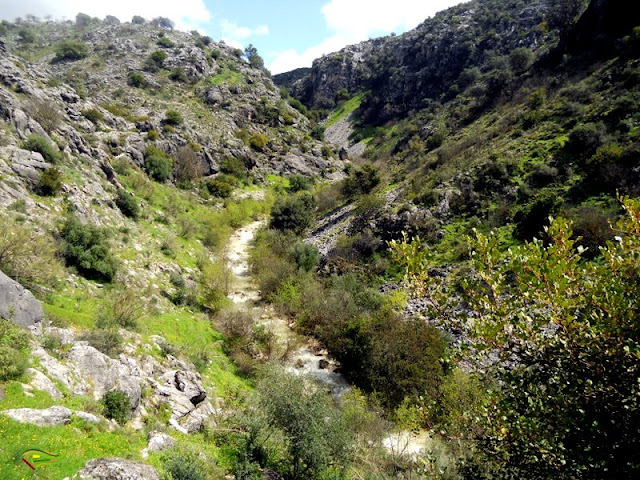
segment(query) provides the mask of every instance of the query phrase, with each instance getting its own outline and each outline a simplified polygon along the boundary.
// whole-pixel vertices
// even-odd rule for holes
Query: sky
[[[302,67],[310,67],[313,60],[325,54],[337,51],[348,45],[394,32],[400,34],[415,27],[437,12],[462,2],[458,0],[173,0],[112,0],[105,2],[78,0],[0,0],[0,18],[10,20],[30,14],[43,18],[50,14],[53,18],[74,19],[78,11],[101,18],[110,14],[124,21],[130,21],[133,15],[140,15],[148,19],[160,16],[171,18],[181,30],[195,30],[240,48],[253,44],[271,72],[275,74]]]

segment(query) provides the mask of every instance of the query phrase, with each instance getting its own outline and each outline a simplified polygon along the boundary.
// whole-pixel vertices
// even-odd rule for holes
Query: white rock
[[[2,411],[1,413],[8,416],[21,423],[25,423],[43,426],[53,426],[64,425],[70,422],[71,416],[71,411],[67,408],[59,406],[54,406],[47,409],[42,410],[25,408],[8,410]]]
[[[61,399],[63,396],[59,389],[55,385],[48,377],[38,370],[30,368],[26,370],[29,374],[33,375],[30,385],[39,390],[44,391],[50,395],[52,399],[57,400]]]

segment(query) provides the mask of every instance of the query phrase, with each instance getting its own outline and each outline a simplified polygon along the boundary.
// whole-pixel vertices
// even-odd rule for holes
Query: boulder
[[[74,410],[73,415],[88,423],[91,423],[96,424],[100,423],[100,419],[96,416],[87,412],[81,411],[75,411]]]
[[[8,416],[21,423],[26,423],[41,426],[56,426],[68,424],[71,418],[71,411],[67,408],[59,406],[55,406],[42,410],[26,408],[14,409],[2,411],[1,413]]]
[[[176,443],[174,439],[170,436],[161,432],[154,431],[149,434],[148,451],[159,451],[168,449],[173,447]]]
[[[88,461],[83,468],[78,474],[79,478],[85,480],[161,480],[155,469],[149,465],[134,461],[117,458],[108,458],[106,459],[96,459]]]
[[[0,317],[5,318],[20,326],[35,329],[39,328],[44,317],[44,313],[41,305],[31,292],[18,283],[13,280],[0,271]]]
[[[27,373],[33,375],[30,385],[39,390],[44,391],[50,395],[52,399],[57,400],[61,399],[63,395],[55,385],[48,377],[38,370],[31,368],[27,369]]]

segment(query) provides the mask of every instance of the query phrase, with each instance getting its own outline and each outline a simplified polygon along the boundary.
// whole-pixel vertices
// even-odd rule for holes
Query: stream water
[[[261,301],[259,289],[251,276],[249,264],[249,252],[251,244],[257,230],[264,225],[264,221],[255,221],[237,230],[231,237],[227,255],[234,278],[232,291],[229,297],[237,308],[250,312],[255,321],[264,326],[274,334],[276,340],[278,352],[284,359],[286,367],[290,372],[310,378],[327,388],[337,400],[351,387],[341,374],[335,370],[340,366],[317,342],[310,338],[303,337],[295,333],[288,321],[277,313],[272,306]],[[423,432],[418,435],[408,432],[391,433],[384,439],[383,444],[392,454],[415,458],[423,452],[429,436]]]

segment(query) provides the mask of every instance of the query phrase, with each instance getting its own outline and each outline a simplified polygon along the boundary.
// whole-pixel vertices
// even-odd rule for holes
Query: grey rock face
[[[108,459],[98,459],[90,460],[78,474],[80,479],[87,480],[161,480],[155,469],[149,465],[138,462],[117,458],[110,458]]]
[[[35,327],[39,327],[44,317],[44,313],[42,307],[37,299],[26,289],[0,271],[0,317],[5,318],[18,325],[29,328]]]
[[[55,426],[64,425],[70,422],[72,412],[67,408],[59,406],[55,406],[42,410],[26,408],[6,410],[1,412],[0,413],[8,416],[21,423],[25,423],[43,426]]]
[[[30,385],[39,390],[44,391],[50,395],[53,399],[58,400],[62,398],[62,394],[52,381],[48,377],[38,370],[31,368],[27,369],[27,373],[33,375]]]
[[[159,451],[171,448],[175,445],[175,440],[170,436],[166,434],[154,431],[149,434],[148,451]]]

